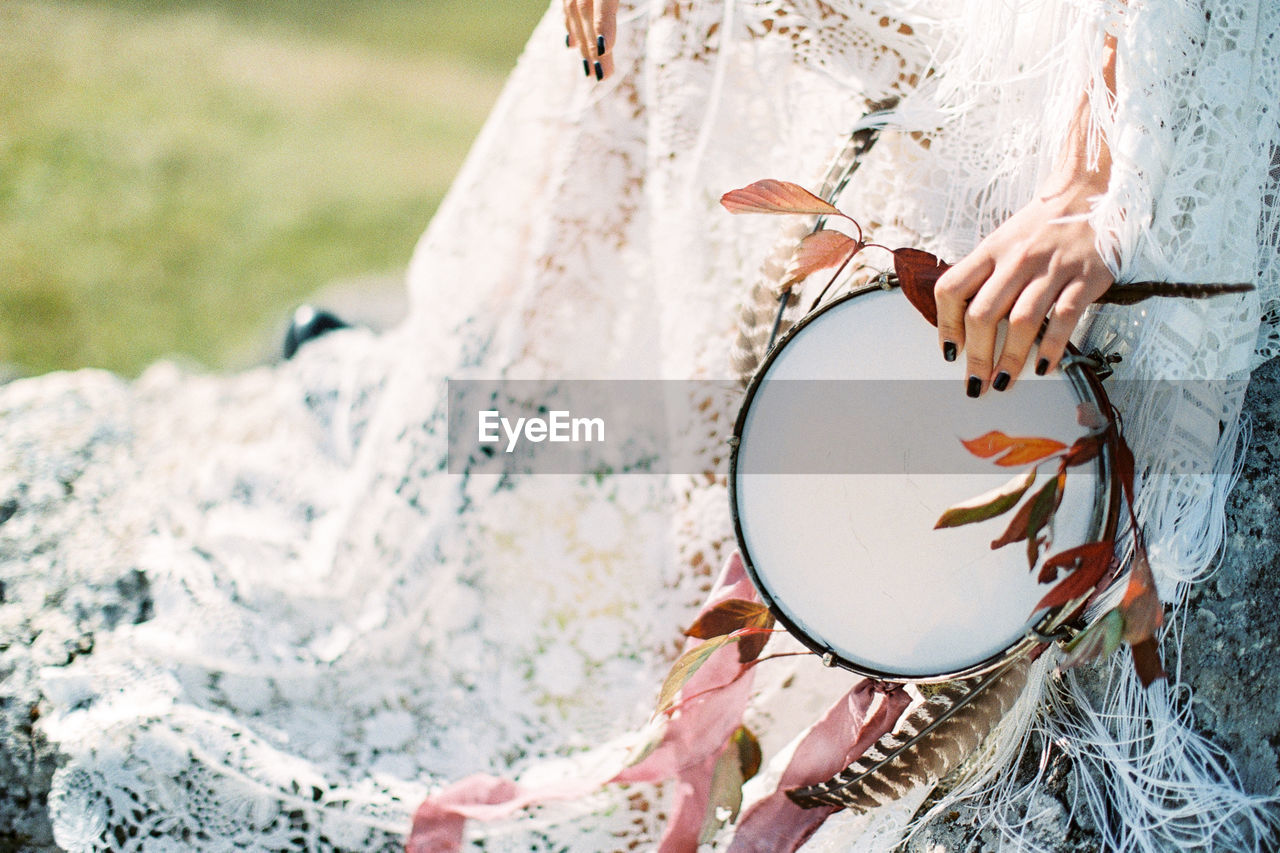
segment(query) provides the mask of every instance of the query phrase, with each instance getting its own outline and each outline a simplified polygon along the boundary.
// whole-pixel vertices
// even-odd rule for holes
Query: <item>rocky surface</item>
[[[129,451],[127,385],[105,377],[87,393],[67,396],[63,411],[38,413],[49,423],[16,425],[25,415],[11,394],[4,396],[0,414],[6,422],[0,437],[0,726],[0,851],[56,851],[44,805],[60,757],[40,735],[37,723],[45,706],[35,680],[41,667],[58,667],[93,651],[96,634],[149,618],[153,607],[147,577],[107,545],[115,533],[109,511],[96,511],[96,503],[117,494],[120,484],[104,481],[102,474]],[[1255,376],[1245,405],[1253,420],[1253,438],[1240,483],[1229,502],[1227,551],[1216,574],[1194,592],[1185,634],[1183,671],[1194,690],[1197,724],[1233,757],[1245,788],[1254,793],[1280,793],[1280,668],[1273,659],[1274,638],[1280,630],[1274,592],[1280,585],[1280,360],[1265,365]],[[1063,853],[1097,849],[1093,828],[1070,819],[1071,769],[1056,761],[1048,769],[1049,785],[1027,808],[1037,814],[1043,840]],[[993,848],[996,839],[972,832],[956,820],[938,822],[917,836],[911,849],[921,851],[979,851]],[[58,563],[69,543],[96,556],[91,576]],[[76,513],[65,512],[70,501],[85,503]]]

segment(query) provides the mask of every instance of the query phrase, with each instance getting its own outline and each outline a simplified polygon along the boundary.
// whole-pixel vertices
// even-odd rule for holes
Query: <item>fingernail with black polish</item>
[[[591,69],[589,61],[587,59],[583,59],[584,74],[589,77],[591,76]]]
[[[1047,372],[1049,366],[1049,362],[1047,358],[1040,358],[1035,367],[1035,373],[1039,376],[1044,376]]]
[[[1000,371],[994,379],[992,385],[996,391],[1003,392],[1008,386],[1010,379],[1010,375],[1004,371]]]
[[[604,54],[606,50],[606,44],[604,36],[597,36],[596,44],[597,50],[597,55],[600,56]]]
[[[966,392],[967,396],[971,398],[976,398],[979,396],[981,388],[981,380],[976,376],[970,376],[967,383]]]
[[[571,44],[571,38],[569,34],[565,34],[565,46],[570,48]]]
[[[594,62],[594,70],[596,78],[598,81],[603,79],[603,71],[602,66],[600,62]]]
[[[943,355],[946,362],[954,362],[957,357],[957,345],[951,341],[944,341],[943,346]]]

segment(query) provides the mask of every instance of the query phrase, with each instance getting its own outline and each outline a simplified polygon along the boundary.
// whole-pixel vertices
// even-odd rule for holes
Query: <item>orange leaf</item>
[[[1014,443],[1012,448],[1007,454],[996,461],[997,465],[1004,467],[1012,467],[1036,462],[1065,449],[1066,445],[1054,439],[1027,437],[1013,439]]]
[[[1008,450],[1013,444],[1014,440],[1000,431],[991,431],[975,439],[969,440],[962,440],[962,443],[969,452],[981,458],[988,458]]]
[[[787,271],[785,286],[800,281],[818,270],[839,266],[863,248],[857,240],[839,231],[827,229],[821,229],[806,236],[802,241]]]
[[[969,500],[948,508],[935,524],[935,529],[954,527],[986,520],[1000,515],[1012,508],[1034,482],[1036,475],[1036,469],[1032,468],[1025,475],[1021,475],[1001,486]]]
[[[1011,437],[999,431],[991,431],[975,439],[961,441],[966,449],[975,456],[985,458],[1005,454],[995,461],[998,466],[1009,467],[1036,462],[1062,450],[1066,449],[1066,445],[1053,439],[1037,437]]]
[[[895,271],[904,294],[912,305],[933,325],[937,325],[937,311],[934,288],[938,279],[951,266],[930,253],[912,248],[900,248],[893,251]]]
[[[726,193],[721,198],[720,203],[731,213],[810,214],[840,215],[839,211],[832,205],[794,183],[770,179],[765,179]]]
[[[1125,641],[1134,646],[1145,641],[1154,639],[1156,633],[1163,623],[1163,607],[1159,599],[1145,549],[1139,546],[1135,550],[1130,570],[1129,582],[1119,608],[1125,618]]]

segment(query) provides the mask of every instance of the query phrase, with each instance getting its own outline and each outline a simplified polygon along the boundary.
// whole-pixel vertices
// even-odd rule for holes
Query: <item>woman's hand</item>
[[[577,48],[582,58],[584,72],[589,77],[593,75],[599,81],[611,75],[614,69],[613,50],[616,34],[618,0],[563,0],[567,36],[565,45]]]
[[[1095,231],[1082,217],[1090,211],[1092,197],[1105,191],[1109,172],[1070,169],[1062,173],[1030,202],[981,242],[975,250],[941,276],[935,288],[940,341],[945,359],[953,361],[961,350],[965,353],[968,367],[966,390],[970,397],[977,397],[989,386],[1003,392],[1020,373],[1043,325],[1044,331],[1034,372],[1042,375],[1057,365],[1084,310],[1105,293],[1114,280],[1095,248]],[[1007,318],[1008,326],[1002,349],[996,352],[997,325]]]
[[[1092,106],[1088,93],[1080,101],[1069,129],[1066,147],[1053,174],[1034,199],[982,241],[974,251],[940,277],[935,287],[940,345],[945,359],[952,362],[963,349],[968,365],[967,394],[976,398],[989,386],[1003,392],[1019,374],[1043,326],[1035,370],[1040,376],[1057,366],[1083,311],[1109,289],[1114,280],[1095,248],[1095,233],[1085,218],[1092,208],[1092,198],[1105,192],[1110,179],[1111,161],[1106,142],[1102,139],[1095,164],[1089,165],[1087,132]],[[1103,45],[1102,85],[1093,95],[1115,102],[1116,39],[1108,34]],[[997,326],[1004,319],[1009,320],[1003,347],[996,353]]]

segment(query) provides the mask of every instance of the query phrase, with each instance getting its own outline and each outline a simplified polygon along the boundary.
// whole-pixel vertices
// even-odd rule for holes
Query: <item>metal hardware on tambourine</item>
[[[835,656],[833,652],[829,651],[823,654],[821,660],[824,667],[831,668],[835,666]]]
[[[1026,631],[1026,638],[1035,642],[1047,644],[1055,643],[1062,645],[1073,640],[1081,631],[1069,624],[1063,624],[1049,632],[1044,632],[1033,626]]]
[[[1087,354],[1077,355],[1066,355],[1061,359],[1060,364],[1065,365],[1079,365],[1092,371],[1098,380],[1105,380],[1115,373],[1112,365],[1122,362],[1122,356],[1116,353],[1104,354],[1095,348]]]

